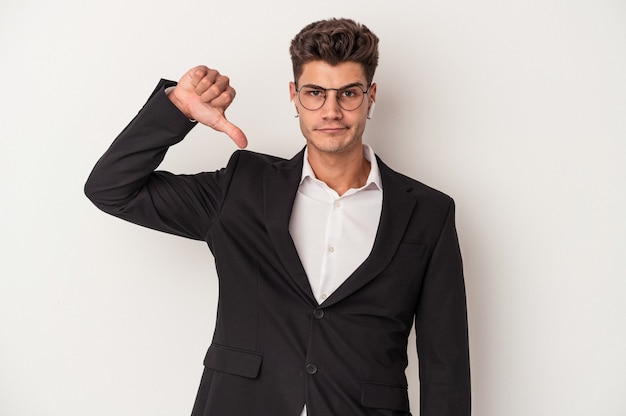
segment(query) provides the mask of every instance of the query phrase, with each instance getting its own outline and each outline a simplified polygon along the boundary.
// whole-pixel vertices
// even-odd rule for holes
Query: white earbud
[[[375,103],[373,100],[370,105],[370,107],[368,111],[367,119],[371,119],[374,110],[375,104]]]

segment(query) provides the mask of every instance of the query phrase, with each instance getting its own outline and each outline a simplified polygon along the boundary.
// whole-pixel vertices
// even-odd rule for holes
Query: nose
[[[321,109],[322,113],[322,117],[336,119],[341,118],[343,114],[338,102],[338,91],[334,90],[327,90],[326,94],[326,99]]]

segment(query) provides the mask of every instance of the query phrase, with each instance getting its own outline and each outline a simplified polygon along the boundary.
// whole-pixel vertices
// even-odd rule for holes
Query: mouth
[[[343,132],[348,129],[347,128],[346,126],[330,126],[326,127],[321,127],[316,129],[316,130],[326,134],[335,134]]]

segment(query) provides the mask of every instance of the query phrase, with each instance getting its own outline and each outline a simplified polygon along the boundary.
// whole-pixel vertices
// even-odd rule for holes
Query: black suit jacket
[[[135,223],[177,235],[206,241],[214,256],[219,278],[219,303],[214,338],[204,360],[205,367],[192,416],[298,416],[305,402],[310,416],[410,415],[405,372],[407,364],[407,337],[415,321],[419,359],[421,416],[465,416],[470,414],[470,386],[465,292],[460,252],[454,222],[454,203],[448,196],[394,171],[378,160],[384,190],[381,219],[372,252],[365,262],[320,306],[316,301],[288,230],[290,214],[301,176],[303,151],[290,160],[244,151],[235,152],[224,169],[193,175],[178,175],[155,171],[169,147],[183,139],[193,125],[171,104],[162,89],[170,83],[162,81],[139,114],[124,130],[98,162],[86,184],[86,194],[102,210]]]

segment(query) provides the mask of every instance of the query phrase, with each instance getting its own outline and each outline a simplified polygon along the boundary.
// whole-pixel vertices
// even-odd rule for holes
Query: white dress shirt
[[[382,207],[382,182],[374,153],[370,146],[363,144],[364,157],[370,162],[371,168],[365,185],[357,189],[350,189],[341,196],[323,182],[317,179],[308,161],[308,149],[305,149],[302,177],[292,210],[289,226],[289,230],[306,273],[314,296],[320,305],[347,279],[370,254],[378,228]],[[306,405],[301,415],[306,416]]]

